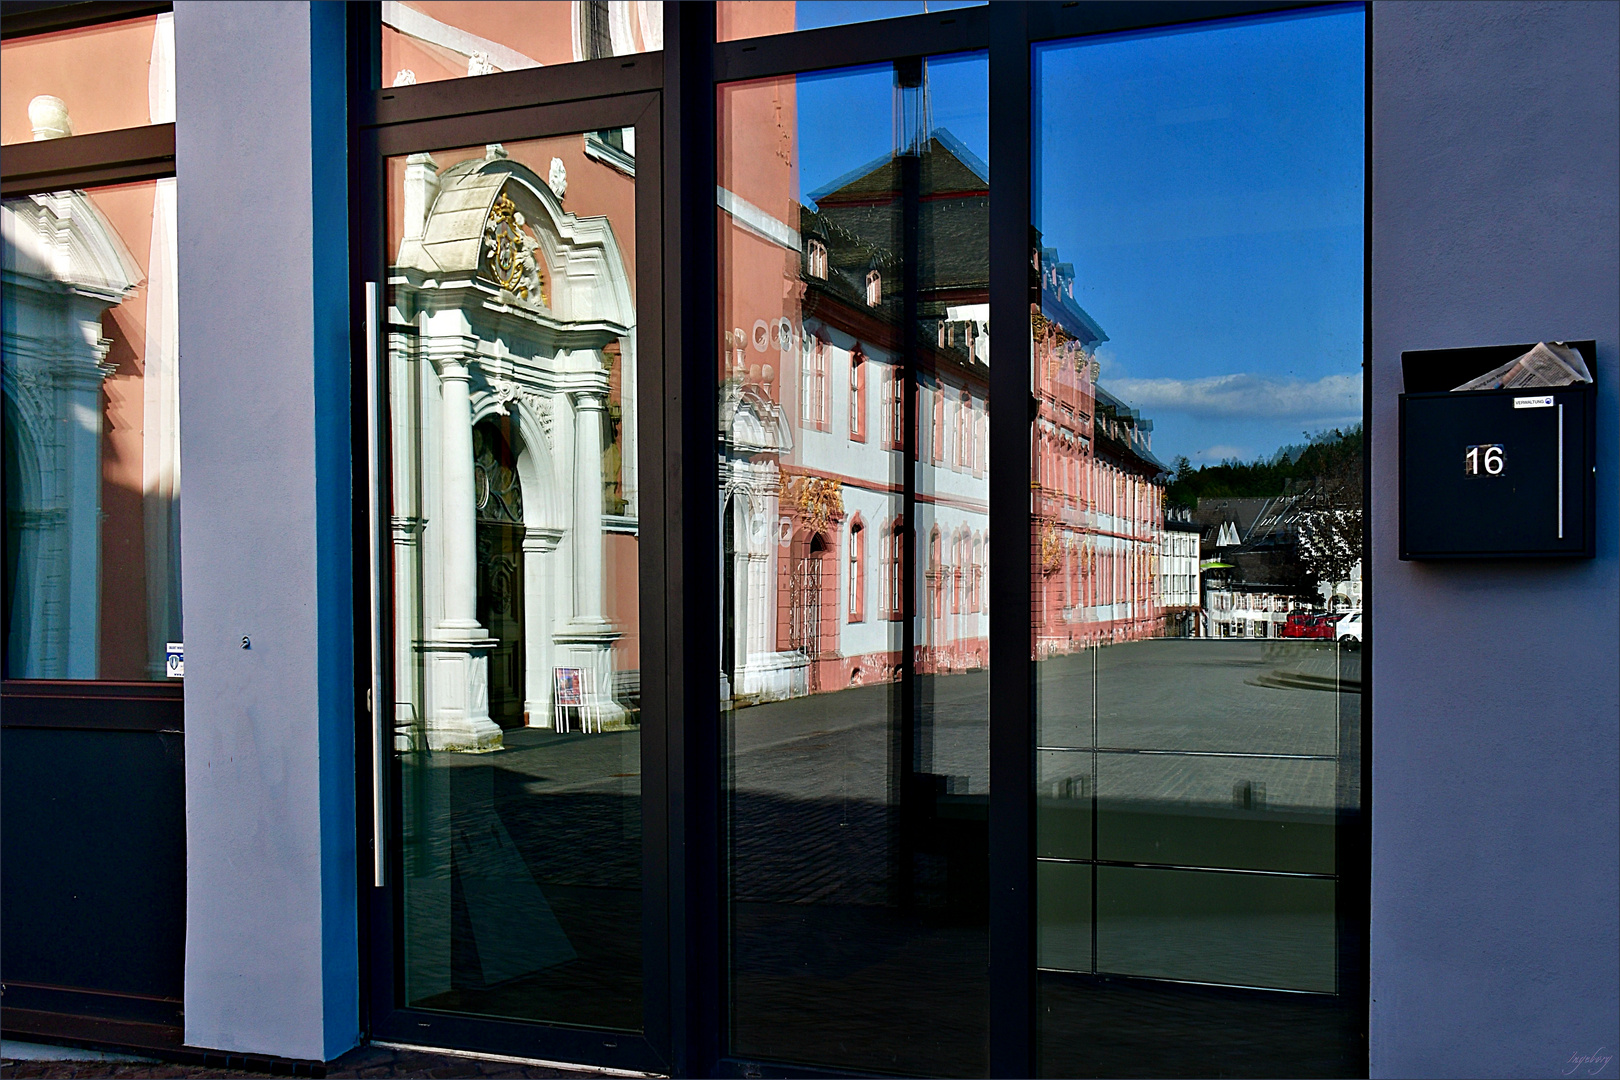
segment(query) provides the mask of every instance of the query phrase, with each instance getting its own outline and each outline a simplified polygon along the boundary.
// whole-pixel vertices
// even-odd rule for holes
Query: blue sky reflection
[[[1112,339],[1099,349],[1103,385],[1155,420],[1153,451],[1167,463],[1183,453],[1196,463],[1265,456],[1320,429],[1357,423],[1361,417],[1364,132],[1364,15],[1359,7],[1174,31],[1114,36],[1040,47],[1035,54],[1036,173],[1035,216],[1045,242],[1076,268],[1076,298]]]
[[[1076,268],[1076,299],[1110,336],[1099,352],[1104,386],[1154,419],[1154,455],[1167,463],[1183,453],[1196,464],[1267,456],[1322,430],[1361,422],[1364,141],[1364,16],[1360,6],[1042,45],[1034,53],[1035,220],[1045,243]],[[882,65],[798,77],[800,197],[893,151],[893,67]],[[931,59],[927,70],[932,121],[988,161],[988,61],[981,53]],[[852,21],[842,4],[798,5],[802,26]]]

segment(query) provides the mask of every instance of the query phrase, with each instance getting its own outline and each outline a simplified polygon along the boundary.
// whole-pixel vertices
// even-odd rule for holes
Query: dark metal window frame
[[[175,176],[175,124],[164,123],[6,146],[0,157],[0,195],[7,199],[33,194],[158,179]],[[182,681],[22,680],[8,677],[0,685],[4,728],[45,728],[176,732],[183,729],[183,685]],[[172,9],[172,3],[111,2],[7,3],[0,7],[0,37],[7,40],[154,15]]]
[[[1029,3],[1013,0],[992,5],[717,43],[715,7],[706,3],[665,4],[665,51],[380,90],[380,7],[351,2],[351,94],[355,312],[361,311],[360,280],[381,280],[382,154],[485,141],[479,130],[517,138],[631,123],[604,103],[649,94],[658,104],[638,116],[638,174],[656,181],[657,222],[649,225],[638,187],[638,283],[643,357],[641,595],[643,627],[643,799],[647,1032],[644,1038],[401,1009],[396,1005],[392,892],[369,888],[362,973],[370,1037],[687,1075],[758,1076],[761,1065],[729,1055],[718,686],[711,652],[720,628],[714,377],[718,311],[716,178],[717,92],[722,83],[984,50],[990,59],[990,300],[993,324],[1017,328],[1027,320],[1031,179],[1032,47],[1040,42],[1329,6],[1300,0],[1177,0]],[[992,547],[990,881],[990,1072],[996,1076],[1033,1076],[1038,1066],[1034,880],[1034,706],[1028,554],[1020,544]],[[1365,1033],[1370,799],[1370,644],[1363,663],[1360,814],[1341,819],[1340,964],[1347,978],[1341,991]],[[990,516],[1015,535],[1030,527],[1028,410],[1004,407],[990,410]],[[1029,400],[1028,366],[1004,363],[991,369],[991,399],[1007,403]],[[364,488],[364,334],[356,332],[355,373],[357,490]],[[1363,409],[1368,401],[1370,207],[1364,206]],[[370,610],[363,574],[356,573],[356,625],[365,626]],[[369,822],[370,772],[357,769],[360,821]],[[840,1075],[833,1071],[771,1063],[773,1075]],[[357,639],[357,686],[365,686],[369,645]],[[370,740],[363,688],[357,695],[358,738]],[[367,549],[365,511],[357,504],[355,551]],[[1371,76],[1368,50],[1366,162],[1370,177]],[[1363,596],[1370,602],[1374,582],[1364,560]],[[362,842],[362,881],[369,880],[370,855]]]

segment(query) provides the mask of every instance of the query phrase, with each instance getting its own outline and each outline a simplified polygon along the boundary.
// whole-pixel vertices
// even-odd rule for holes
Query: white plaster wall
[[[358,1030],[351,580],[349,566],[348,376],[343,5],[288,2],[225,4],[176,0],[181,453],[186,484],[182,578],[187,646],[186,713],[187,928],[184,1005],[186,1042],[199,1047],[309,1059],[331,1059],[356,1043]]]

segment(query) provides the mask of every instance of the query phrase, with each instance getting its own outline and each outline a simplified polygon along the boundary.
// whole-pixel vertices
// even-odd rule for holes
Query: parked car
[[[1336,640],[1355,642],[1359,643],[1363,638],[1362,623],[1362,610],[1354,610],[1343,616],[1338,620],[1335,634]]]
[[[1294,638],[1312,638],[1331,639],[1334,635],[1335,616],[1325,614],[1306,612],[1295,612],[1288,615],[1282,628],[1280,636]]]

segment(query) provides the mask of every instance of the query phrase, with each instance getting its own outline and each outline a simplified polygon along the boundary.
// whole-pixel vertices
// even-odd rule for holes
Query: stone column
[[[602,449],[605,403],[600,393],[586,392],[575,395],[575,429],[574,510],[576,553],[574,572],[575,624],[581,626],[592,622],[606,625],[603,609]]]
[[[525,689],[524,711],[526,727],[549,728],[554,727],[552,632],[556,621],[551,573],[561,534],[557,529],[530,527],[525,530],[523,542]]]
[[[468,365],[461,359],[444,362],[440,370],[442,394],[441,429],[441,496],[440,519],[444,549],[444,613],[439,628],[444,637],[484,637],[476,620],[476,499],[471,429]]]
[[[439,362],[442,400],[439,418],[440,487],[437,524],[442,551],[443,611],[427,650],[426,680],[432,703],[428,725],[429,749],[478,752],[500,749],[502,742],[501,729],[488,716],[488,656],[495,642],[476,621],[476,555],[475,492],[467,357],[455,356]]]
[[[560,653],[569,658],[567,665],[585,671],[587,683],[583,722],[605,730],[628,727],[628,714],[611,698],[613,670],[611,647],[620,635],[604,615],[602,450],[604,399],[601,389],[590,389],[574,394],[574,484],[572,540],[573,561],[572,572],[574,614],[555,639]]]

